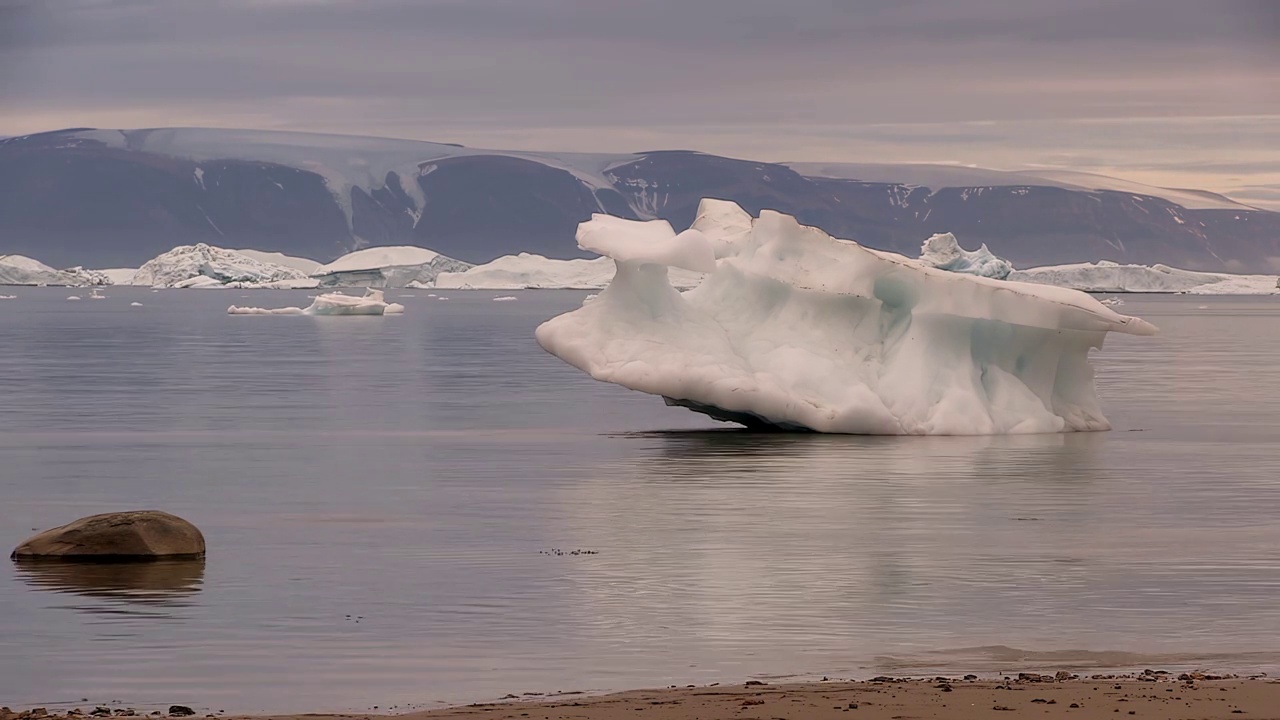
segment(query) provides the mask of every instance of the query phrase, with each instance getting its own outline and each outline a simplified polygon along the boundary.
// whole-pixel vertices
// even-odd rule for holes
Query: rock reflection
[[[15,563],[17,575],[33,589],[90,598],[101,602],[90,605],[76,605],[76,609],[89,613],[104,614],[134,613],[168,615],[170,610],[193,605],[193,597],[202,589],[205,564],[204,560],[173,560],[138,563],[89,563],[26,561]]]

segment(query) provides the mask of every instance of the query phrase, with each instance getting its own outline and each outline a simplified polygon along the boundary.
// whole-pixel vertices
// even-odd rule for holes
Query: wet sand
[[[1151,676],[1147,679],[1078,679],[1061,681],[991,680],[930,679],[883,682],[823,682],[799,684],[760,684],[639,690],[597,697],[558,696],[548,701],[511,700],[505,703],[475,705],[401,715],[404,720],[569,720],[616,720],[641,717],[668,720],[710,720],[858,718],[897,720],[909,718],[1071,718],[1080,719],[1130,717],[1199,720],[1210,718],[1280,718],[1280,682],[1263,678],[1179,681],[1172,676]],[[301,715],[287,720],[304,720]]]
[[[790,720],[867,718],[873,720],[1009,718],[1070,718],[1082,720],[1133,716],[1166,720],[1197,720],[1247,718],[1280,720],[1280,680],[1259,677],[1179,676],[1157,672],[1139,675],[1072,677],[1027,674],[999,679],[948,678],[916,679],[879,678],[866,681],[825,680],[820,682],[773,684],[756,681],[734,685],[692,686],[630,691],[599,696],[570,693],[512,695],[502,701],[398,714],[375,710],[369,713],[247,716],[239,720],[375,720],[388,717],[403,720],[609,720],[644,718],[667,720]],[[0,708],[0,720],[91,720],[92,714],[71,712],[14,711]],[[115,709],[101,716],[135,715],[132,710]],[[137,712],[137,717],[158,716],[159,712]],[[208,711],[195,710],[197,718]]]
[[[774,685],[755,681],[739,685],[694,686],[632,691],[592,697],[572,693],[511,697],[500,703],[479,704],[396,715],[397,720],[618,720],[639,717],[666,720],[803,720],[829,718],[865,718],[874,720],[1008,718],[1073,718],[1079,720],[1133,716],[1174,720],[1250,718],[1280,719],[1280,681],[1262,677],[1246,678],[1154,673],[1140,675],[1056,678],[1048,675],[1022,674],[998,680],[950,678],[831,681]],[[270,720],[315,720],[316,715],[270,716]],[[345,720],[375,717],[370,715],[338,715],[326,717]]]

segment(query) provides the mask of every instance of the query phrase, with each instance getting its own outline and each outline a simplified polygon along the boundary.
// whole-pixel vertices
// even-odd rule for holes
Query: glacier
[[[324,316],[376,316],[402,314],[405,308],[402,304],[386,302],[382,290],[368,289],[364,296],[360,297],[336,293],[330,293],[317,295],[310,306],[304,309],[296,307],[274,308],[240,307],[233,305],[228,308],[228,314],[237,315],[301,315]]]
[[[614,261],[608,257],[562,260],[529,253],[500,257],[487,263],[477,265],[461,272],[444,272],[435,277],[434,287],[446,289],[476,289],[499,290],[528,289],[597,289],[605,287],[615,274]],[[674,268],[670,274],[672,284],[678,288],[692,288],[702,281],[703,274]]]
[[[315,284],[305,273],[298,269],[256,259],[240,252],[199,243],[195,245],[179,246],[156,257],[141,266],[132,277],[132,284],[162,288],[267,286],[284,281]]]
[[[354,286],[380,288],[428,287],[433,284],[439,274],[445,272],[461,272],[471,268],[471,264],[445,256],[428,249],[414,246],[386,246],[368,248],[345,255],[332,262],[319,267],[311,273],[322,287],[341,286]]]
[[[1181,293],[1214,295],[1255,294],[1272,294],[1280,290],[1280,282],[1275,275],[1239,275],[1185,270],[1160,264],[1150,266],[1123,264],[1103,260],[1095,263],[1081,263],[1039,267],[1013,271],[1008,279],[1016,281],[1066,287],[1088,292],[1125,293]]]
[[[952,233],[933,234],[923,243],[919,259],[923,264],[940,269],[954,272],[965,273],[1002,280],[1007,279],[1014,268],[1010,262],[994,255],[984,243],[975,251],[965,251]]]
[[[1095,392],[1089,351],[1101,347],[1108,331],[1151,336],[1157,328],[1138,318],[1123,316],[1078,291],[940,270],[904,256],[872,250],[800,224],[792,217],[765,209],[756,219],[728,201],[704,199],[692,227],[678,236],[666,221],[632,221],[598,214],[578,227],[577,239],[581,248],[613,257],[618,270],[612,282],[596,298],[537,327],[536,339],[544,349],[594,378],[666,398],[665,402],[752,427],[860,434],[964,435],[1102,430],[1110,428]],[[708,273],[700,286],[681,294],[669,282],[669,267]]]

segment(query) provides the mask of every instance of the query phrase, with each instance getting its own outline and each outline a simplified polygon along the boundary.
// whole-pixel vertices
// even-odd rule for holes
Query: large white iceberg
[[[390,246],[369,248],[351,253],[316,269],[312,273],[322,286],[354,286],[384,288],[423,287],[431,285],[441,272],[461,272],[473,266],[469,264],[440,254],[425,248],[410,246]]]
[[[240,307],[233,305],[228,308],[228,314],[239,315],[304,315],[327,316],[378,316],[404,313],[404,305],[386,302],[382,290],[368,289],[363,297],[346,295],[341,293],[329,293],[316,296],[310,306],[304,309],[296,307],[272,308]]]
[[[0,285],[62,286],[77,287],[111,284],[111,280],[105,275],[99,272],[76,267],[65,270],[58,270],[29,257],[19,255],[0,255]]]
[[[596,289],[606,287],[615,274],[614,261],[608,257],[564,260],[547,258],[538,254],[522,253],[516,255],[502,256],[490,262],[472,267],[462,272],[443,272],[435,278],[434,287],[449,289],[476,289],[499,290],[524,289]],[[670,274],[671,283],[677,288],[692,288],[700,282],[704,274],[673,268]]]
[[[993,255],[984,243],[975,251],[965,251],[952,233],[933,234],[923,243],[919,260],[925,265],[947,271],[970,274],[1002,280],[1008,278],[1013,269],[1011,262]]]
[[[1156,328],[1145,321],[1116,313],[1082,292],[937,270],[899,255],[872,250],[796,222],[792,217],[766,210],[745,229],[724,220],[745,214],[729,202],[704,200],[692,229],[678,237],[665,221],[638,222],[598,215],[578,228],[580,247],[610,254],[618,264],[615,279],[597,298],[540,326],[535,333],[540,346],[596,379],[661,396],[671,403],[747,425],[859,434],[985,434],[1108,429],[1095,393],[1089,351],[1100,347],[1107,332],[1152,335]],[[698,288],[680,294],[668,281],[669,266],[710,273]]]
[[[1082,263],[1039,267],[1012,271],[1009,280],[1067,287],[1088,292],[1227,294],[1271,294],[1277,291],[1277,280],[1275,275],[1238,275],[1185,270],[1160,264],[1149,266],[1117,263],[1103,260],[1095,263]]]
[[[297,269],[256,259],[237,251],[220,248],[201,243],[196,245],[179,246],[150,260],[139,268],[132,278],[132,284],[164,288],[226,286],[235,282],[237,287],[267,285],[287,280],[308,281],[307,274]]]

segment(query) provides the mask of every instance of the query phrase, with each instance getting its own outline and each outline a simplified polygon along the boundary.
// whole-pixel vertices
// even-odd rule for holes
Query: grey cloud
[[[1265,131],[1223,134],[1208,120],[1192,129],[1160,125],[1101,126],[1088,130],[1060,125],[1071,118],[1280,116],[1280,3],[1260,1],[1138,0],[863,0],[649,0],[642,2],[575,0],[0,0],[0,135],[68,125],[257,124],[276,128],[406,136],[515,147],[554,142],[562,149],[625,150],[658,143],[783,159],[877,151],[913,157],[998,158],[1001,163],[1110,157],[1115,164],[1154,165],[1153,153],[1220,146],[1235,160],[1242,144],[1270,142]]]

